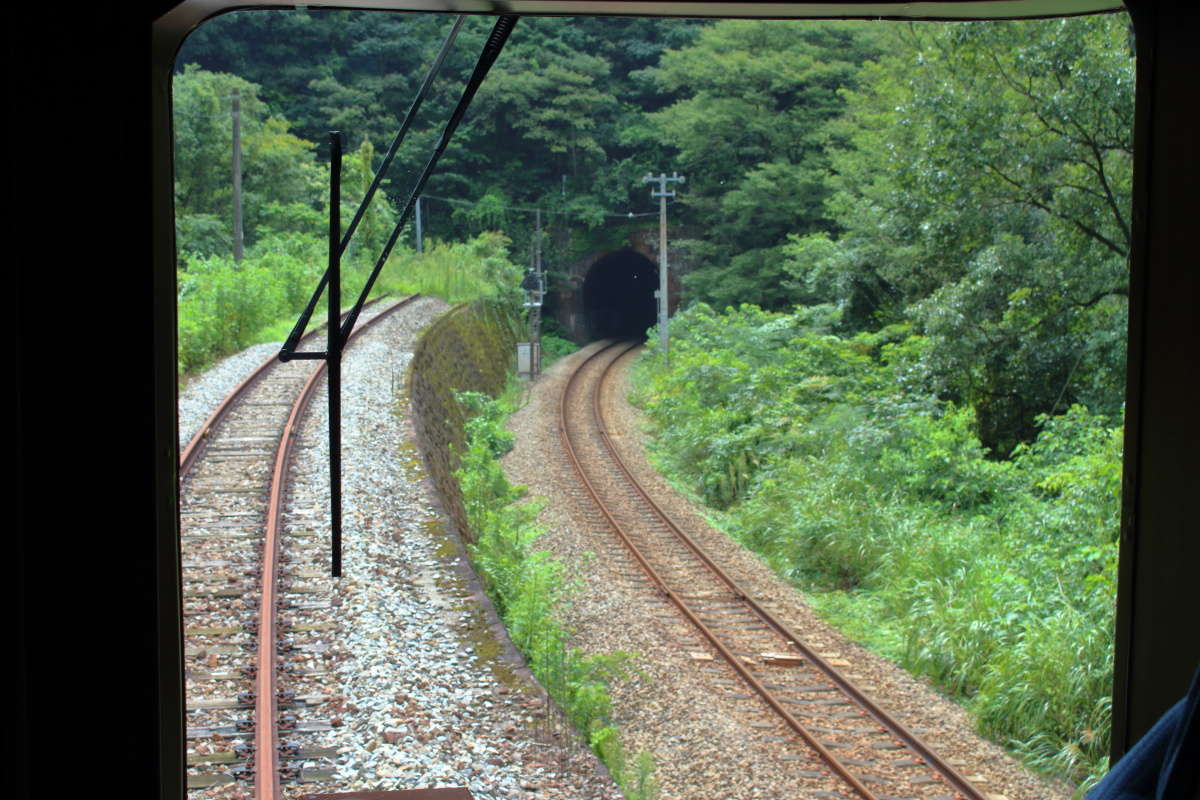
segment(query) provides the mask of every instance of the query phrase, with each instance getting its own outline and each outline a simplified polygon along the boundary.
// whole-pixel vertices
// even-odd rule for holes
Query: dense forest
[[[671,362],[651,344],[638,374],[638,398],[657,425],[661,468],[712,508],[716,522],[767,559],[861,638],[964,700],[986,731],[1047,769],[1079,781],[1102,769],[1107,747],[1112,612],[1124,384],[1133,94],[1132,37],[1124,14],[1030,22],[937,24],[522,18],[426,190],[424,230],[446,252],[478,254],[498,295],[512,295],[539,208],[550,229],[550,269],[621,234],[619,218],[652,208],[642,175],[676,169],[688,179],[672,206],[672,240],[687,253],[682,310],[673,324]],[[246,304],[247,330],[295,307],[320,268],[328,130],[342,130],[349,142],[344,205],[354,208],[450,26],[449,16],[299,11],[223,15],[196,30],[181,52],[174,84],[181,327],[212,331],[223,302]],[[490,21],[468,19],[349,257],[361,270],[376,254],[473,65]],[[241,104],[247,257],[231,260],[230,102],[236,92]],[[196,368],[241,334],[182,335],[181,368]],[[395,257],[413,264],[411,231]]]

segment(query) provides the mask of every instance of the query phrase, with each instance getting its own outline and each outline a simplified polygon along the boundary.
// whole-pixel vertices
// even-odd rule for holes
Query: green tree
[[[660,108],[675,99],[647,76],[665,50],[687,46],[708,23],[698,20],[525,18],[503,52],[427,187],[426,194],[471,202],[502,195],[511,206],[544,208],[543,223],[570,229],[575,249],[590,247],[605,234],[606,214],[646,206],[641,177],[652,166],[667,162],[664,145],[648,131],[643,112]],[[375,165],[390,141],[450,25],[450,17],[423,14],[310,10],[234,12],[208,21],[186,41],[179,63],[196,63],[209,70],[236,74],[262,87],[258,96],[289,118],[300,138],[322,143],[328,130],[341,129],[352,143],[368,138],[375,149]],[[492,21],[471,16],[464,27],[392,167],[390,192],[393,206],[405,200],[459,94]],[[480,231],[475,214],[427,205],[426,233],[438,238],[463,239]],[[534,225],[531,213],[506,213],[506,231],[515,242],[528,242]],[[275,225],[299,225],[301,217],[291,208]],[[554,261],[565,261],[568,254],[546,254]],[[568,237],[555,236],[554,243],[565,244]]]
[[[513,43],[481,92],[479,114],[493,126],[492,133],[500,134],[506,126],[540,158],[520,165],[527,169],[535,167],[548,170],[548,176],[566,174],[576,178],[593,162],[605,158],[605,149],[598,137],[606,118],[611,118],[618,106],[617,100],[602,87],[609,75],[609,64],[601,58],[578,52],[564,51],[551,47],[549,42],[522,40]]]
[[[702,266],[686,280],[699,297],[719,305],[753,302],[776,308],[789,305],[789,292],[782,287],[782,247],[789,233],[830,230],[833,222],[825,215],[827,149],[831,141],[828,123],[844,111],[843,88],[854,85],[862,62],[876,56],[874,29],[856,22],[792,23],[773,21],[726,20],[703,29],[693,45],[664,53],[659,66],[649,72],[662,91],[680,96],[678,100],[650,116],[655,132],[676,152],[671,164],[689,177],[680,201],[690,210],[686,220],[705,234],[690,245]]]
[[[832,156],[834,194],[827,207],[844,231],[835,241],[827,235],[793,236],[787,249],[791,288],[805,301],[839,303],[849,328],[877,326],[904,319],[916,320],[934,341],[924,367],[942,395],[975,406],[984,442],[1001,454],[1035,434],[1034,417],[1080,402],[1109,415],[1118,413],[1123,376],[1130,181],[1133,64],[1124,17],[1104,16],[1035,22],[966,24],[942,27],[902,26],[889,28],[887,56],[863,69],[860,88],[846,93],[850,108],[835,128],[853,144]]]
[[[305,226],[312,220],[311,211],[319,206],[323,180],[314,162],[312,144],[290,133],[290,122],[272,112],[259,96],[259,86],[234,75],[210,72],[189,64],[173,81],[175,148],[175,197],[180,251],[211,255],[232,241],[232,99],[240,97],[243,180],[242,200],[246,246],[252,245],[259,235],[259,227],[288,231]]]
[[[389,182],[385,179],[363,216],[348,247],[347,258],[373,263],[379,256],[394,227],[398,213],[390,204],[385,190]],[[376,160],[374,148],[370,140],[364,137],[357,149],[347,154],[343,159],[342,192],[341,203],[343,236],[348,229],[354,214],[365,197],[375,176]]]

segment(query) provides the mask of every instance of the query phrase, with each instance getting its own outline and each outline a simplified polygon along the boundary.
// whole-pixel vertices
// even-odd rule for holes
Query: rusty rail
[[[277,640],[276,611],[278,602],[277,585],[282,536],[281,526],[283,497],[286,486],[286,473],[298,429],[326,369],[326,362],[321,362],[310,374],[291,410],[277,449],[264,534],[261,602],[259,608],[258,654],[256,662],[255,771],[255,800],[275,800],[280,797],[278,730],[278,697],[276,681]],[[347,342],[347,348],[362,333],[416,299],[420,295],[412,295],[387,309],[354,330]]]
[[[613,368],[623,356],[640,345],[634,343],[613,358],[605,368],[592,399],[592,413],[601,441],[623,478],[638,494],[661,523],[739,600],[783,639],[785,646],[794,648],[859,707],[921,758],[966,800],[987,800],[985,796],[922,741],[881,708],[809,646],[794,632],[765,609],[707,555],[705,551],[658,506],[634,477],[617,452],[608,435],[601,404],[601,391]],[[865,800],[879,800],[855,775],[787,710],[771,690],[755,677],[721,639],[667,584],[605,505],[585,472],[570,438],[567,422],[567,398],[588,365],[621,344],[616,342],[596,351],[578,367],[560,396],[559,409],[559,430],[565,451],[582,483],[602,514],[653,584],[688,620],[763,701],[824,760],[837,775]]]
[[[323,361],[311,371],[292,405],[276,446],[263,531],[261,574],[261,594],[258,605],[257,653],[255,657],[254,730],[254,751],[247,765],[252,770],[255,800],[275,800],[282,796],[280,784],[279,719],[277,675],[278,624],[276,616],[279,600],[278,580],[282,549],[282,510],[287,474],[298,429],[326,371]],[[181,455],[180,481],[198,464],[210,435],[257,383],[268,375],[279,362],[273,355],[236,387],[209,417]],[[347,346],[363,332],[416,300],[421,295],[414,294],[395,303],[357,328],[350,337]]]
[[[225,417],[231,409],[278,361],[277,355],[271,355],[226,396],[189,441],[181,453],[180,460],[179,474],[180,480],[189,473],[201,454],[211,432]],[[324,322],[306,334],[300,341],[306,341],[325,328]],[[406,304],[420,295],[413,295],[400,302]],[[366,305],[372,305],[378,302],[381,298],[370,300]],[[345,318],[346,312],[341,317]]]

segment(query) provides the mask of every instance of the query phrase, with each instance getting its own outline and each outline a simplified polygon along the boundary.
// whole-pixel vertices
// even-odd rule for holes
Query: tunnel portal
[[[588,340],[607,338],[644,338],[647,330],[657,323],[657,302],[654,294],[658,287],[658,270],[656,265],[636,250],[626,248],[606,255],[595,262],[588,271],[583,284],[582,299]]]

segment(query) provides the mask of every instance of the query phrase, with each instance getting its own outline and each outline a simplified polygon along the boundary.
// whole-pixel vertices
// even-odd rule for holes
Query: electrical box
[[[540,342],[518,342],[517,347],[517,370],[519,378],[532,379],[540,373]]]

